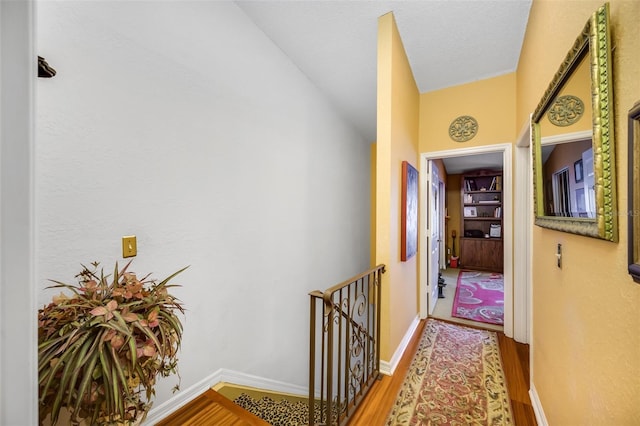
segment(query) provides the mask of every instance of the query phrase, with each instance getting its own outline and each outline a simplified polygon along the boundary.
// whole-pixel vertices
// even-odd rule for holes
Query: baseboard
[[[419,324],[420,320],[419,316],[417,315],[412,322],[409,327],[406,333],[395,352],[390,361],[380,361],[380,371],[381,373],[389,376],[393,374],[413,336]]]
[[[220,382],[226,382],[238,385],[268,390],[279,393],[298,395],[308,395],[308,388],[244,373],[226,369],[220,369],[166,401],[160,405],[151,409],[142,425],[152,425],[167,417]]]
[[[536,390],[535,386],[532,382],[530,387],[529,394],[533,408],[537,423],[540,426],[548,426],[548,423],[546,419],[542,405]]]
[[[151,409],[142,425],[152,425],[167,417],[218,383],[224,382],[282,393],[297,395],[308,395],[308,388],[279,381],[226,369],[220,369],[213,373],[158,406]],[[418,326],[420,319],[416,316],[389,362],[380,360],[380,373],[387,375],[392,375],[401,359]]]
[[[267,390],[277,393],[296,395],[308,395],[309,391],[308,387],[296,385],[239,372],[225,369],[222,369],[223,380],[222,381],[238,385]]]
[[[205,392],[215,384],[223,380],[222,375],[223,370],[221,369],[206,377],[195,384],[181,391],[176,395],[163,403],[157,406],[152,407],[142,425],[153,425],[165,418]]]

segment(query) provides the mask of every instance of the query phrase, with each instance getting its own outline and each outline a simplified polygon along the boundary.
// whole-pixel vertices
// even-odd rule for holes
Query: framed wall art
[[[417,253],[418,241],[418,171],[406,161],[402,161],[401,206],[401,261],[407,261]]]
[[[635,282],[640,284],[640,175],[640,101],[629,111],[628,120],[628,209],[628,272],[633,278]]]

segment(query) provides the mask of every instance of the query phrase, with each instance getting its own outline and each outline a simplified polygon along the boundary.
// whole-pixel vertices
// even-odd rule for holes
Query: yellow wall
[[[619,218],[620,242],[613,243],[550,230],[534,226],[532,263],[533,277],[533,382],[549,425],[640,425],[640,285],[633,283],[627,272],[627,218],[622,214]],[[518,106],[516,123],[522,123],[534,109],[558,67],[592,12],[602,5],[602,1],[554,1],[534,0],[517,73]],[[610,0],[611,26],[615,49],[613,66],[618,209],[624,211],[627,207],[627,144],[626,113],[640,98],[640,30],[640,1]],[[555,252],[557,243],[563,243],[563,269],[556,268]]]
[[[516,77],[515,72],[501,76],[425,93],[420,96],[420,137],[419,148],[420,152],[428,152],[464,148],[510,142],[514,141],[516,134],[515,109],[515,99]],[[463,114],[474,117],[478,123],[478,131],[476,136],[469,141],[461,143],[453,140],[449,137],[449,127],[452,121]]]
[[[419,94],[392,13],[379,17],[378,28],[378,77],[376,175],[377,196],[376,205],[376,264],[385,263],[387,271],[383,278],[383,285],[381,343],[381,358],[389,362],[394,353],[418,312],[417,289],[417,269],[418,253],[406,262],[400,262],[400,237],[401,163],[406,160],[419,170],[418,157],[418,122]]]

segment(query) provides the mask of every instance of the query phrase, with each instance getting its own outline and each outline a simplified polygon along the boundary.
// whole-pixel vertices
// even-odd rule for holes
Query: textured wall
[[[327,288],[369,267],[369,145],[333,109],[317,90],[266,36],[231,2],[106,2],[40,2],[38,10],[38,51],[59,73],[54,79],[39,81],[36,168],[37,278],[43,289],[49,279],[72,280],[81,262],[102,261],[109,271],[121,255],[120,236],[134,234],[138,236],[138,254],[132,270],[161,278],[186,265],[192,266],[175,281],[184,287],[175,291],[187,308],[180,366],[183,390],[222,368],[305,386],[308,376],[308,291]],[[156,405],[168,399],[175,380],[171,378],[160,383]],[[49,301],[51,291],[41,291],[39,304]]]
[[[640,286],[632,281],[627,272],[626,216],[622,213],[619,217],[620,242],[614,243],[533,227],[533,275],[533,381],[549,425],[630,425],[640,423],[640,332],[640,314]],[[555,72],[589,17],[602,3],[598,1],[565,2],[555,1],[534,1],[518,70],[518,121],[523,121],[535,108]],[[618,207],[623,213],[626,209],[627,143],[626,114],[633,104],[640,99],[640,80],[637,76],[640,65],[640,35],[637,23],[640,19],[640,1],[613,1],[611,5],[611,27],[615,49],[613,67],[616,152],[617,161]],[[563,269],[556,268],[555,249],[559,242],[563,248]]]

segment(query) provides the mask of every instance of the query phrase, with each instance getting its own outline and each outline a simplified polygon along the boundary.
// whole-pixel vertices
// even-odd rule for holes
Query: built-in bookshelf
[[[496,271],[501,272],[503,268],[503,252],[502,229],[503,225],[502,192],[502,171],[484,170],[467,173],[463,175],[461,181],[462,207],[461,218],[460,257],[459,264],[463,267],[473,269]]]

